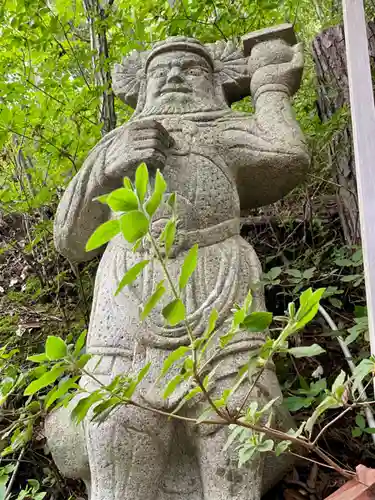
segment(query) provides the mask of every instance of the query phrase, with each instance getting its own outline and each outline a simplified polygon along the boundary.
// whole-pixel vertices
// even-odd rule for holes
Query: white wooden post
[[[366,287],[371,353],[375,356],[375,110],[368,47],[368,43],[364,10],[363,0],[343,0],[344,23],[345,33],[347,64],[349,84],[354,147],[360,218]]]

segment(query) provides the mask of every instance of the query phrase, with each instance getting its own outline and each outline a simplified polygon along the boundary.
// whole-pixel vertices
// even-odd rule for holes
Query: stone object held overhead
[[[252,48],[257,44],[261,42],[278,39],[284,41],[290,45],[293,45],[297,43],[297,41],[293,26],[292,24],[287,23],[277,26],[263,29],[247,34],[242,37],[242,41],[244,49],[244,53],[246,56],[250,55]]]

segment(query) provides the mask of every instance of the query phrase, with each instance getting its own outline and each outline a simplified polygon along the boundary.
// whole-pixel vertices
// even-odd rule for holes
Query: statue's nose
[[[167,83],[181,83],[184,81],[183,76],[183,75],[180,68],[178,67],[172,67],[168,74],[167,79]]]

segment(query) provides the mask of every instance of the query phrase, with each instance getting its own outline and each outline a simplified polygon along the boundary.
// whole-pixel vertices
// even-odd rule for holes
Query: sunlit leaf
[[[86,245],[86,252],[94,250],[98,248],[104,244],[107,243],[115,236],[120,232],[120,224],[119,220],[115,219],[106,222],[99,226],[91,236],[88,241]]]
[[[45,351],[46,355],[49,360],[57,360],[61,359],[66,356],[67,352],[67,346],[63,339],[59,337],[53,336],[48,336],[46,342]]]
[[[124,237],[129,243],[133,243],[147,234],[149,227],[149,221],[145,215],[139,210],[135,210],[129,212],[125,214],[120,217],[120,223],[121,231]]]
[[[169,354],[169,355],[165,360],[163,364],[163,367],[161,371],[161,376],[164,376],[170,369],[173,365],[175,363],[182,358],[191,350],[188,346],[180,346]]]
[[[176,325],[185,319],[186,314],[184,305],[181,299],[175,299],[163,308],[162,313],[168,324],[172,326]]]
[[[147,191],[148,181],[148,171],[147,167],[145,163],[141,163],[143,164],[139,165],[136,171],[135,178],[135,185],[138,197],[142,203],[144,199]]]
[[[92,406],[102,399],[102,395],[99,391],[95,391],[88,396],[80,399],[72,411],[71,415],[74,422],[78,424],[84,419]]]
[[[313,344],[309,346],[305,346],[290,348],[287,351],[295,357],[297,358],[306,357],[311,357],[316,356],[325,352],[326,352],[322,347],[317,344]]]
[[[164,285],[164,281],[162,281],[157,286],[155,291],[146,302],[140,315],[141,320],[143,320],[147,317],[157,304],[160,300],[166,291],[166,289]]]
[[[46,409],[49,409],[53,403],[67,394],[69,390],[78,388],[79,387],[77,383],[79,376],[74,376],[76,377],[69,378],[63,381],[49,393],[44,401],[44,405]]]
[[[29,396],[34,394],[40,390],[52,384],[65,372],[66,368],[65,366],[54,366],[51,370],[45,373],[39,378],[30,383],[26,388],[24,392],[24,396]]]
[[[182,375],[178,374],[170,380],[167,385],[165,389],[163,394],[163,398],[166,399],[172,394],[184,379]]]
[[[198,246],[196,243],[188,252],[183,262],[181,271],[179,279],[179,286],[180,290],[185,288],[191,276],[194,272],[196,268],[198,259]]]
[[[245,317],[241,326],[250,332],[261,332],[267,329],[271,323],[273,316],[271,312],[265,312],[257,311],[251,313]]]
[[[144,260],[136,264],[127,271],[124,276],[121,280],[119,284],[115,293],[115,296],[126,286],[132,283],[142,271],[145,267],[150,261],[148,260]]]
[[[167,223],[161,237],[163,237],[165,245],[165,251],[166,255],[169,255],[171,249],[174,241],[175,240],[176,230],[176,222],[173,218],[167,222]]]
[[[107,198],[106,202],[110,207],[114,211],[122,212],[126,212],[138,209],[138,200],[136,194],[132,190],[124,188],[119,188],[111,193]]]
[[[82,350],[85,344],[87,334],[87,330],[83,330],[85,331],[82,331],[75,344],[73,355],[76,356],[78,356]]]

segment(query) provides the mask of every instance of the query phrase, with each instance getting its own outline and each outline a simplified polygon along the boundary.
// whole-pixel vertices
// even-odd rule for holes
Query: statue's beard
[[[167,95],[162,99],[159,100],[155,103],[146,104],[140,114],[148,116],[153,115],[176,114],[196,113],[198,112],[222,110],[227,108],[226,102],[221,103],[217,100],[213,98],[200,99],[196,98],[195,99],[190,95],[179,94],[177,99],[175,94],[172,93]]]

